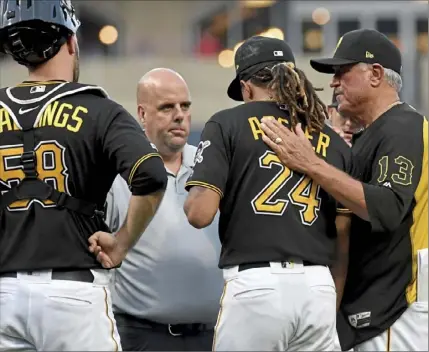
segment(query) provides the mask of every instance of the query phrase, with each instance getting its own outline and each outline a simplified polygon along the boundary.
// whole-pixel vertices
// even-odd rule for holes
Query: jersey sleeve
[[[206,187],[218,193],[221,198],[223,197],[227,181],[229,170],[229,158],[227,136],[219,123],[214,121],[208,121],[202,133],[201,138],[195,157],[195,162],[194,169],[192,174],[186,183],[185,188],[189,191],[191,187],[195,186]]]
[[[379,232],[392,231],[396,230],[409,210],[421,176],[423,157],[423,134],[422,129],[418,136],[415,129],[411,129],[407,130],[386,132],[380,143],[374,160],[372,166],[372,176],[369,183],[363,183],[364,194],[369,216],[370,223],[374,232]]]
[[[102,134],[102,146],[104,154],[115,169],[126,181],[133,195],[145,195],[166,187],[167,177],[165,168],[161,158],[154,145],[149,142],[142,129],[137,122],[126,110],[121,107],[116,109],[113,118],[110,123]]]

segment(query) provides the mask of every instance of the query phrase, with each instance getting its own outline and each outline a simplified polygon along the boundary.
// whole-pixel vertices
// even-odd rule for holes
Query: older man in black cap
[[[267,136],[263,139],[276,153],[283,165],[306,174],[355,214],[353,218],[350,240],[350,261],[338,327],[339,337],[343,349],[353,348],[359,351],[428,351],[428,306],[427,285],[428,208],[428,121],[411,106],[400,101],[398,93],[401,88],[401,53],[386,36],[375,30],[363,29],[347,33],[340,40],[333,58],[312,60],[310,65],[319,72],[334,74],[331,85],[337,95],[338,111],[359,121],[365,128],[355,141],[352,149],[354,160],[354,178],[331,166],[315,154],[309,142],[299,128],[294,133],[274,121],[267,120],[262,127]],[[273,143],[279,137],[282,143]]]

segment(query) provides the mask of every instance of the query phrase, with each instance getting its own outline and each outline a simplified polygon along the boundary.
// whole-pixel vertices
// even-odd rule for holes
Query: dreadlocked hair
[[[265,87],[271,92],[273,100],[277,102],[279,106],[286,106],[290,114],[293,129],[300,121],[305,121],[309,133],[321,131],[328,115],[327,108],[317,95],[316,91],[321,89],[315,89],[302,70],[295,67],[294,63],[290,62],[276,62],[268,65],[253,75],[249,80],[255,85],[261,87]]]

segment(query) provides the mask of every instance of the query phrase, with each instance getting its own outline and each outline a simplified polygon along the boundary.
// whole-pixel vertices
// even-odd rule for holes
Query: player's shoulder
[[[270,102],[257,101],[253,102],[243,103],[230,108],[221,110],[215,113],[208,121],[214,121],[219,123],[223,123],[228,122],[233,119],[234,121],[242,119],[246,119],[252,116],[260,116],[267,115],[272,112],[273,104]],[[270,111],[267,111],[269,107]]]
[[[381,129],[384,136],[388,137],[400,135],[404,135],[404,136],[413,132],[420,134],[425,118],[419,111],[410,105],[406,103],[401,103],[387,111],[385,114],[384,123]]]
[[[111,122],[123,120],[123,119],[135,122],[136,126],[138,124],[136,120],[123,105],[113,100],[109,97],[104,98],[99,96],[86,96],[85,102],[87,107],[93,111],[97,113],[97,117],[100,123],[107,125]]]
[[[112,100],[109,95],[107,91],[102,87],[97,85],[81,83],[68,83],[67,88],[69,93],[78,96],[82,103],[87,102],[94,103],[94,107],[101,109],[112,108],[116,105],[119,105]]]
[[[241,104],[236,106],[218,111],[211,116],[207,122],[215,122],[221,124],[229,123],[231,118],[232,118],[238,114],[242,114],[243,108],[245,104]]]

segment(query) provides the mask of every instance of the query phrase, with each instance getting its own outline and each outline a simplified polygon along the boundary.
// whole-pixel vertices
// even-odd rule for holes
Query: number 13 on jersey
[[[320,186],[307,176],[303,175],[288,194],[288,199],[276,199],[276,196],[279,192],[293,176],[293,171],[284,166],[276,155],[270,151],[266,151],[259,159],[259,166],[264,169],[272,169],[273,165],[278,166],[280,170],[275,176],[256,196],[251,202],[252,207],[255,213],[261,215],[268,215],[281,216],[285,211],[290,201],[293,205],[300,207],[299,211],[302,223],[310,227],[317,219],[321,204],[321,199],[319,196]]]

